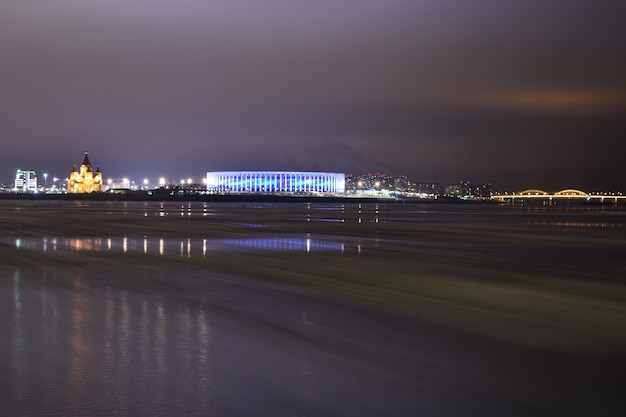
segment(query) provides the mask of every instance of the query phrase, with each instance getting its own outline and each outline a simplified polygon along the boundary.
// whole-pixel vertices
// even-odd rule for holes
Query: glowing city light
[[[299,193],[319,192],[326,193],[343,193],[345,189],[345,174],[324,172],[294,172],[272,171],[232,171],[230,172],[208,172],[206,186],[208,191],[219,192],[258,192],[271,193],[276,192]]]

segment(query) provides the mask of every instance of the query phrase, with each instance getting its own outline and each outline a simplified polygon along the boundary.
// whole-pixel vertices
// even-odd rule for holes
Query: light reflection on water
[[[278,205],[271,203],[258,204],[254,203],[239,203],[235,204],[223,203],[210,203],[188,202],[183,204],[170,202],[122,202],[118,204],[107,204],[107,214],[122,214],[128,216],[159,217],[207,217],[240,216],[241,210],[266,210],[291,212],[295,211],[299,213],[289,219],[311,222],[366,223],[393,222],[406,220],[407,216],[414,219],[416,215],[431,214],[438,212],[427,206],[414,205],[408,210],[402,206],[391,206],[379,204],[334,203],[330,204],[318,203],[282,203]],[[242,221],[231,221],[230,224],[237,227],[252,228],[264,227],[265,224]],[[92,208],[93,204],[83,202],[77,206],[87,210]],[[384,212],[384,216],[380,215]]]
[[[352,343],[339,336],[361,322],[361,318],[348,315],[334,325],[345,329],[328,340],[320,330],[333,316],[326,306],[285,294],[281,297],[221,284],[218,298],[212,298],[217,285],[195,276],[197,286],[181,298],[141,283],[150,277],[124,274],[130,285],[121,287],[106,274],[54,272],[53,284],[42,281],[42,273],[24,272],[16,268],[12,288],[13,302],[3,304],[11,323],[0,322],[4,343],[0,345],[0,353],[11,365],[0,376],[4,399],[0,406],[3,415],[28,415],[41,416],[84,415],[202,416],[291,415],[312,416],[329,415],[328,406],[341,415],[378,415],[389,410],[394,415],[409,415],[413,393],[385,386],[385,379],[394,379],[363,359],[357,360],[347,354],[345,363],[337,368],[319,348],[338,343],[337,351],[346,350]],[[356,336],[365,347],[378,339],[359,331]],[[350,388],[338,393],[334,382]],[[400,328],[410,338],[410,328]],[[392,341],[398,334],[389,333]],[[186,273],[194,276],[199,270]]]
[[[553,222],[543,221],[545,222],[530,223],[531,225],[548,226],[553,226],[561,228],[584,228],[592,230],[592,229],[615,228],[621,228],[625,225],[621,223],[609,222],[590,222],[568,221],[551,221]]]
[[[567,213],[503,208],[498,210],[343,204],[293,206],[129,203],[105,206],[123,216],[166,217],[212,216],[206,223],[219,224],[220,239],[174,233],[153,237],[143,230],[132,237],[37,236],[30,230],[13,227],[13,234],[0,238],[0,271],[0,415],[66,416],[71,415],[222,416],[269,415],[311,416],[558,415],[608,415],[620,403],[625,374],[614,364],[622,364],[624,293],[624,215],[582,210]],[[80,206],[96,218],[104,214],[94,202]],[[77,252],[123,255],[94,257],[80,263]],[[312,233],[288,231],[295,224],[302,225],[309,219]],[[225,251],[245,256],[209,256]],[[207,261],[187,261],[207,256]]]
[[[212,354],[210,340],[211,325],[204,306],[188,307],[165,301],[156,294],[139,293],[126,289],[93,286],[81,275],[55,275],[55,280],[61,288],[38,284],[38,277],[15,270],[13,292],[14,300],[11,306],[13,320],[10,327],[2,327],[4,341],[10,341],[11,351],[7,351],[9,344],[0,344],[0,354],[12,363],[12,369],[4,369],[0,381],[4,396],[0,408],[3,416],[8,415],[167,415],[164,410],[183,406],[184,413],[174,412],[168,415],[199,415],[208,410],[207,401],[212,398],[210,380],[211,365],[208,361]],[[3,385],[7,377],[11,382],[10,386]],[[30,295],[26,298],[21,294],[25,291]]]
[[[338,241],[315,239],[308,237],[273,237],[251,238],[211,239],[200,239],[148,238],[138,239],[125,237],[121,238],[85,238],[46,237],[42,238],[15,238],[14,243],[17,250],[26,249],[48,254],[60,251],[111,252],[157,254],[161,256],[176,253],[183,257],[191,258],[192,254],[206,256],[211,253],[240,251],[239,252],[257,251],[280,252],[336,252],[343,253],[345,249],[345,243]]]

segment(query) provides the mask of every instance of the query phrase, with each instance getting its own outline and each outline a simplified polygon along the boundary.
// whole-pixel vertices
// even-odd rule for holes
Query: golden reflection
[[[345,243],[324,239],[320,240],[312,238],[310,234],[300,237],[274,237],[235,239],[199,239],[189,238],[180,240],[163,238],[153,239],[146,236],[140,239],[128,238],[86,238],[66,238],[61,240],[44,238],[35,239],[31,238],[21,238],[15,239],[15,250],[34,250],[48,254],[52,251],[63,250],[92,252],[109,251],[121,251],[125,253],[140,252],[144,254],[157,253],[156,245],[158,245],[158,255],[165,256],[166,246],[169,246],[170,250],[179,244],[179,253],[181,258],[191,258],[194,251],[201,252],[204,259],[212,251],[217,252],[245,250],[282,251],[301,251],[309,253],[323,251],[345,252]]]
[[[83,239],[77,238],[79,239],[70,239],[69,242],[69,248],[74,251],[89,251],[94,249],[93,246],[93,240],[89,239]]]

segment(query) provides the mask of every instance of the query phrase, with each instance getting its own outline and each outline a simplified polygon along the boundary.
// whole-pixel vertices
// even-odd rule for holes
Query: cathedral
[[[68,193],[82,193],[101,192],[103,183],[102,174],[99,167],[97,167],[95,172],[93,172],[91,164],[88,157],[88,152],[85,152],[84,160],[78,172],[75,164],[68,180]]]

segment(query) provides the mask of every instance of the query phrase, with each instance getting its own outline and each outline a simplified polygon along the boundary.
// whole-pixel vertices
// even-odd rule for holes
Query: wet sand
[[[0,203],[0,332],[3,336],[0,352],[0,410],[3,415],[366,415],[429,416],[452,415],[620,415],[624,405],[626,329],[626,217],[623,211],[603,209],[533,210],[492,207],[341,204],[226,204],[186,203],[10,201]]]

